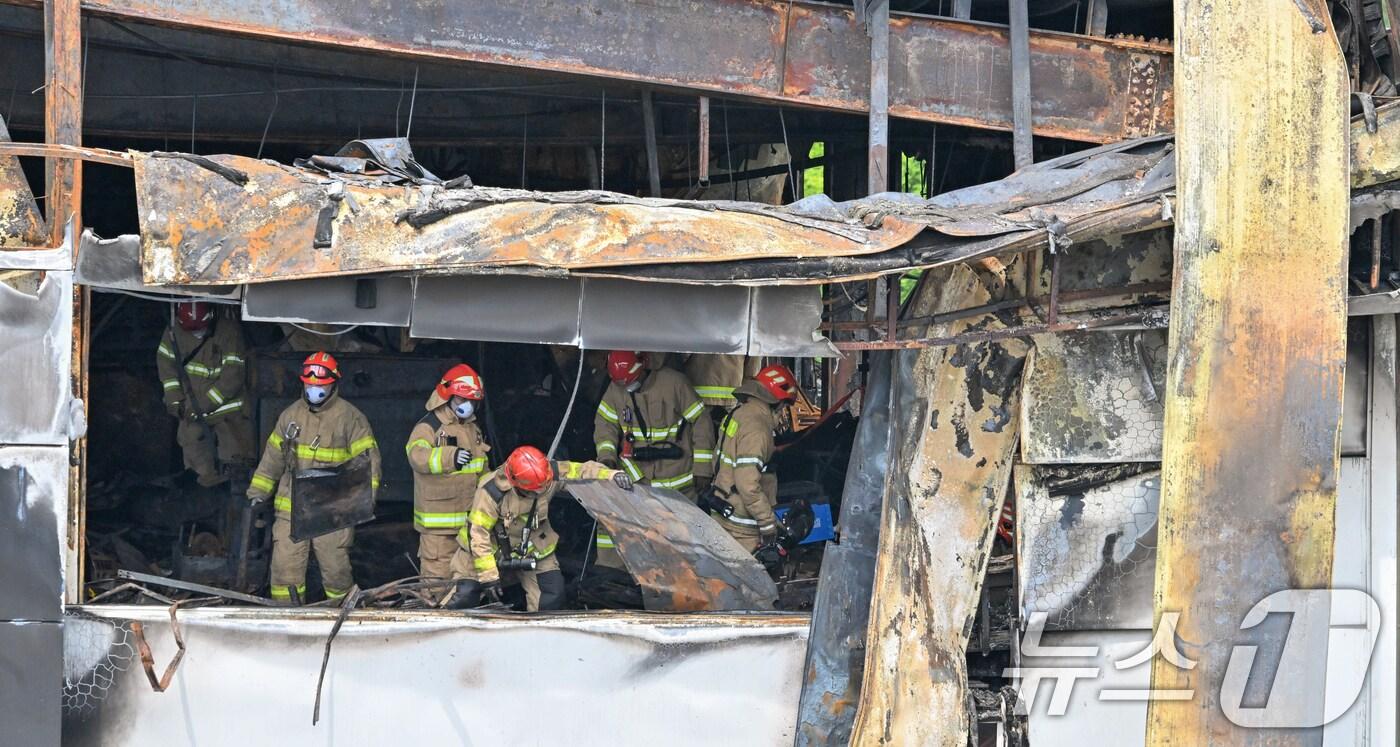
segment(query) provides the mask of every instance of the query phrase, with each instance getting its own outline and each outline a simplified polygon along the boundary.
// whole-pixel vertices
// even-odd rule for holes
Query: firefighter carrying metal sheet
[[[420,537],[419,548],[420,574],[427,578],[449,578],[452,557],[457,548],[456,535],[464,528],[480,476],[485,471],[489,449],[476,418],[476,409],[484,398],[484,386],[478,374],[466,364],[459,364],[446,372],[424,406],[429,412],[413,427],[406,449],[409,463],[414,473],[414,527]]]
[[[791,421],[787,411],[796,397],[796,378],[786,366],[775,364],[764,368],[753,378],[740,385],[734,392],[739,404],[721,420],[717,446],[718,468],[711,490],[702,497],[702,504],[716,514],[722,526],[750,552],[777,539],[780,528],[774,512],[777,494],[777,478],[765,472],[774,450],[774,433]]]
[[[706,411],[694,388],[684,374],[670,368],[648,369],[648,354],[629,351],[612,351],[607,358],[607,369],[611,382],[597,408],[594,423],[594,439],[598,460],[608,467],[623,469],[634,482],[672,489],[695,501],[698,484],[707,486],[713,474],[713,447],[715,435],[710,421],[702,417]],[[606,567],[623,568],[610,535],[600,528],[596,535],[597,564]]]
[[[245,376],[244,346],[240,328],[236,320],[226,319],[221,323],[211,304],[197,301],[176,303],[173,321],[163,334],[157,351],[156,360],[167,410],[178,420],[177,441],[182,450],[184,466],[196,473],[200,486],[214,486],[228,481],[233,468],[251,465],[253,454],[252,425],[242,399]]]
[[[442,606],[453,609],[478,606],[482,601],[499,601],[502,577],[518,580],[524,589],[528,611],[561,609],[564,601],[564,581],[555,552],[559,537],[549,522],[550,499],[569,481],[610,480],[630,491],[633,482],[625,472],[608,468],[597,462],[552,461],[534,446],[522,446],[513,451],[501,468],[484,475],[473,501],[467,525],[458,535],[459,547],[451,562],[452,578],[458,583]]]
[[[381,474],[380,453],[369,423],[361,411],[336,393],[340,374],[336,360],[325,352],[314,353],[304,361],[300,378],[303,384],[303,397],[286,408],[277,419],[247,492],[254,503],[273,498],[275,511],[270,589],[272,598],[279,600],[305,600],[305,576],[310,553],[314,550],[321,572],[323,585],[327,598],[342,598],[353,584],[349,553],[354,533],[353,525],[300,542],[292,540],[292,513],[295,494],[294,477],[307,470],[333,468],[346,464],[362,454],[369,454],[371,491],[378,491]]]

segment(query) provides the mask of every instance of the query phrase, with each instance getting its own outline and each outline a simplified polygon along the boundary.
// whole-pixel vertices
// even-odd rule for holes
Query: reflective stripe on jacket
[[[315,412],[304,399],[298,399],[282,412],[267,439],[262,456],[250,483],[248,494],[250,498],[274,497],[274,505],[278,514],[290,515],[292,505],[291,475],[295,472],[318,467],[337,466],[365,452],[370,453],[372,488],[378,491],[381,475],[381,461],[378,446],[368,421],[359,409],[336,394]],[[295,440],[294,464],[288,464],[284,453],[285,439],[293,422],[299,430]]]
[[[420,533],[454,535],[464,526],[482,473],[486,471],[488,446],[474,417],[462,422],[445,403],[430,412],[414,426],[406,446],[407,457],[414,474],[414,527]],[[456,465],[457,452],[464,448],[472,454],[471,459],[460,469]]]
[[[734,507],[734,513],[727,521],[766,533],[777,529],[773,508],[776,503],[776,481],[763,479],[763,474],[773,453],[774,444],[773,433],[774,419],[772,407],[756,399],[748,398],[722,420],[718,451],[718,466],[714,485]]]
[[[609,385],[595,413],[594,431],[595,447],[599,459],[615,461],[636,481],[680,491],[688,490],[696,477],[709,478],[713,473],[713,455],[714,433],[702,403],[684,375],[673,369],[663,368],[652,371],[638,391],[631,394],[615,383]],[[630,435],[633,447],[669,443],[680,447],[682,454],[679,458],[647,461],[637,461],[621,458],[623,443]]]
[[[236,414],[246,414],[243,398],[245,378],[244,344],[238,321],[220,318],[215,324],[209,339],[201,345],[201,340],[177,326],[167,327],[157,348],[156,361],[166,405],[181,402],[204,416],[205,422],[212,424]],[[181,359],[189,358],[184,368],[190,391],[186,391],[179,372]]]

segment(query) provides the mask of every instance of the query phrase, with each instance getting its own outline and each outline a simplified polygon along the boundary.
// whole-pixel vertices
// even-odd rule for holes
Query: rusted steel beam
[[[1351,126],[1350,149],[1352,187],[1358,189],[1400,179],[1400,100],[1376,108],[1376,132],[1371,132],[1362,118],[1354,121]]]
[[[652,92],[647,88],[641,92],[644,136],[650,196],[655,197],[661,197],[661,183],[659,161],[657,146],[657,125],[654,110]]]
[[[129,168],[133,168],[133,162],[130,154],[108,149],[65,144],[0,142],[0,156],[37,156],[60,160],[82,160]]]
[[[710,158],[710,98],[702,96],[699,100],[698,123],[698,157],[697,180],[700,187],[708,186],[710,182],[709,164]]]
[[[1345,267],[1348,245],[1348,76],[1323,0],[1175,0],[1175,43],[1192,52],[1176,59],[1184,109],[1177,118],[1177,218],[1155,601],[1156,621],[1175,615],[1180,654],[1197,663],[1190,670],[1154,655],[1151,682],[1153,691],[1190,691],[1190,699],[1155,698],[1148,704],[1147,746],[1186,745],[1316,745],[1322,742],[1321,728],[1277,728],[1321,723],[1326,689],[1327,639],[1328,605],[1282,624],[1241,626],[1255,605],[1281,589],[1324,589],[1330,584],[1346,332]],[[1260,661],[1242,666],[1235,659],[1244,646],[1256,646]],[[1225,687],[1227,672],[1248,678],[1243,687]],[[1278,719],[1251,729],[1263,710]],[[1289,655],[1280,656],[1286,636]]]
[[[50,144],[81,145],[82,101],[82,70],[81,13],[78,0],[47,0],[44,4],[45,53],[45,141]],[[81,221],[82,172],[80,162],[62,159],[49,159],[46,165],[46,188],[45,205],[49,228],[50,245],[58,245],[71,214]]]
[[[708,0],[702,3],[640,5],[626,0],[588,0],[543,6],[531,0],[501,0],[447,3],[424,0],[396,3],[391,14],[374,3],[345,3],[338,0],[271,0],[251,4],[238,0],[83,0],[84,10],[112,17],[313,44],[573,74],[855,112],[869,111],[869,41],[850,7],[780,0]],[[1032,85],[1038,96],[1033,130],[1039,135],[1094,142],[1107,142],[1169,130],[1172,122],[1170,49],[1163,45],[1037,31],[1030,36]],[[896,117],[1001,130],[1011,129],[1010,70],[1006,27],[951,19],[901,14],[892,17],[890,32],[890,114]],[[11,4],[36,5],[35,0],[0,0]]]

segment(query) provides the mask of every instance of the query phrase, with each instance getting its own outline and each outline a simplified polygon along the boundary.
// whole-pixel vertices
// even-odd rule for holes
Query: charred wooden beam
[[[1193,52],[1177,59],[1183,109],[1177,120],[1177,222],[1155,599],[1158,640],[1177,641],[1191,668],[1172,655],[1153,657],[1146,744],[1321,745],[1327,658],[1328,604],[1295,612],[1287,625],[1256,624],[1246,619],[1261,601],[1284,589],[1325,589],[1330,586],[1346,335],[1345,268],[1348,245],[1348,76],[1322,0],[1175,0],[1176,44]],[[1273,661],[1238,665],[1240,646],[1278,653],[1286,642],[1291,655],[1268,654]]]
[[[82,70],[81,13],[78,0],[51,0],[44,3],[45,58],[45,141],[50,144],[81,145],[82,105]],[[46,179],[45,206],[49,229],[49,243],[56,246],[61,240],[70,215],[81,219],[82,165],[77,160],[50,158],[46,164]]]
[[[664,87],[861,113],[869,110],[869,41],[850,7],[778,0],[714,0],[700,4],[640,6],[626,0],[592,0],[544,6],[529,0],[448,3],[419,0],[395,4],[392,13],[375,4],[317,0],[271,0],[251,5],[240,0],[83,0],[83,10],[108,17],[349,49],[631,81]],[[1038,94],[1033,130],[1039,135],[1094,142],[1109,142],[1171,129],[1171,51],[1165,45],[1037,31],[1029,39],[1033,88]],[[1007,28],[946,18],[896,14],[890,25],[890,114],[897,117],[1007,131],[1012,127]],[[35,0],[0,0],[5,3],[35,6]]]

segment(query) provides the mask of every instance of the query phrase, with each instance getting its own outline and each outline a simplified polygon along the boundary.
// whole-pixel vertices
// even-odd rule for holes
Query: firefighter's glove
[[[271,496],[269,495],[260,495],[249,495],[248,499],[250,506],[256,506],[269,500]]]
[[[502,603],[503,596],[499,581],[493,581],[482,585],[481,592],[481,604],[497,604]]]
[[[462,609],[475,605],[479,598],[479,585],[473,580],[458,580],[451,594],[442,603],[442,607],[446,609]]]
[[[472,452],[468,449],[458,448],[456,452],[454,460],[457,468],[459,470],[466,466],[471,460],[473,456]]]
[[[622,471],[618,471],[613,475],[612,480],[617,486],[625,490],[630,491],[633,489],[633,481],[627,473]]]
[[[760,545],[766,545],[776,543],[780,536],[780,528],[775,525],[760,528]]]
[[[167,403],[166,407],[169,414],[175,418],[179,418],[183,417],[184,404],[183,400],[178,400],[173,402]]]

